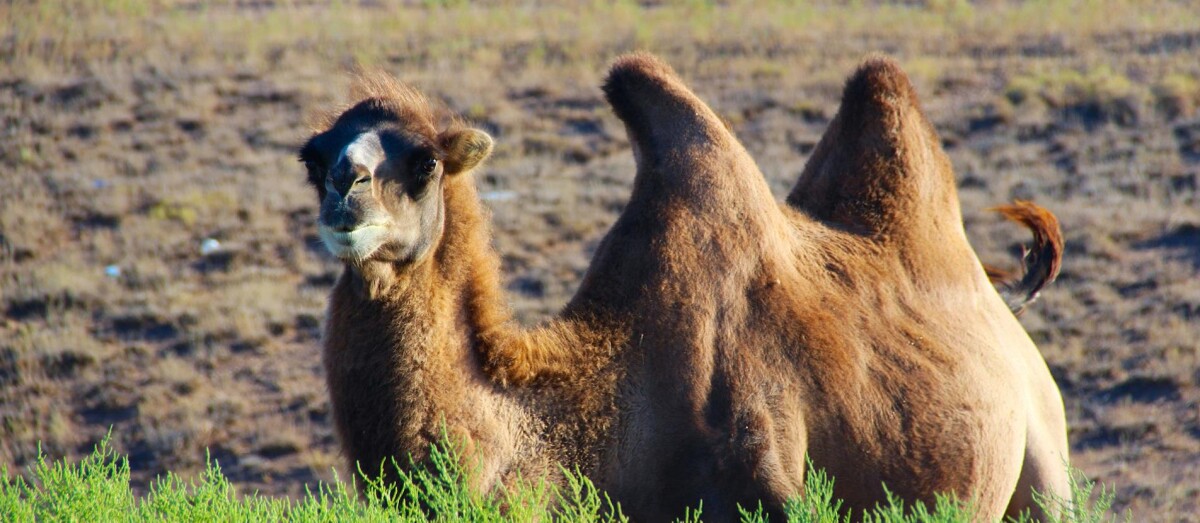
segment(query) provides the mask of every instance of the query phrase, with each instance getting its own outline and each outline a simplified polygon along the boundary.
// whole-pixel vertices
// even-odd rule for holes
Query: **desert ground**
[[[588,265],[590,254],[627,199],[635,167],[625,134],[597,88],[608,63],[622,53],[640,48],[660,54],[730,123],[782,199],[837,108],[842,82],[864,56],[876,51],[895,57],[909,73],[956,169],[967,234],[984,262],[1015,267],[1026,234],[987,209],[1013,199],[1030,199],[1059,215],[1067,242],[1062,275],[1020,319],[1039,346],[1066,399],[1073,467],[1116,490],[1118,511],[1130,510],[1136,521],[1187,521],[1200,512],[1200,36],[1200,6],[1193,2],[937,2],[813,4],[786,2],[605,2],[561,4],[512,0],[486,2],[298,1],[20,1],[0,3],[0,462],[16,474],[38,456],[79,457],[108,433],[130,462],[138,489],[168,470],[194,476],[210,456],[242,491],[297,496],[340,466],[321,369],[319,343],[325,296],[342,267],[323,250],[315,234],[316,199],[295,156],[314,113],[344,104],[352,67],[380,67],[436,97],[495,136],[497,152],[475,176],[489,207],[513,308],[532,325],[566,303]]]

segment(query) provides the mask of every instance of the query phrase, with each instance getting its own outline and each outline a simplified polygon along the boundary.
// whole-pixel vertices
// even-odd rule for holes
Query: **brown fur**
[[[354,92],[365,97],[325,123],[300,152],[325,208],[328,192],[324,185],[339,151],[360,131],[381,127],[397,137],[396,156],[425,147],[443,162],[443,174],[417,197],[409,196],[408,163],[396,161],[398,172],[376,174],[371,198],[360,194],[364,206],[396,209],[432,205],[444,218],[421,232],[435,241],[428,252],[411,257],[393,255],[411,250],[387,244],[367,259],[350,259],[330,298],[324,335],[324,359],[337,434],[352,470],[357,466],[371,478],[391,470],[390,459],[407,469],[410,456],[419,466],[445,426],[453,440],[465,446],[469,466],[481,464],[474,485],[484,491],[521,477],[557,476],[560,466],[588,468],[597,461],[594,453],[608,429],[612,408],[612,372],[607,367],[607,357],[590,357],[575,376],[589,383],[585,388],[565,379],[539,392],[504,391],[484,376],[479,355],[493,344],[560,344],[570,346],[573,354],[588,355],[588,347],[607,348],[596,333],[598,323],[579,324],[568,318],[532,331],[517,330],[501,298],[498,257],[491,248],[487,218],[468,172],[462,171],[462,154],[476,160],[488,155],[490,142],[456,139],[468,132],[466,126],[410,88],[378,74],[361,77]]]
[[[1065,495],[1066,438],[1061,398],[1038,351],[987,278],[964,233],[951,167],[904,74],[888,59],[871,58],[848,80],[841,108],[784,207],[776,204],[752,159],[716,116],[659,60],[641,53],[617,60],[604,87],[611,105],[626,125],[639,166],[630,203],[598,249],[591,268],[568,310],[622,309],[630,339],[617,404],[616,436],[594,475],[635,517],[663,521],[702,499],[707,520],[735,519],[737,503],[748,506],[760,500],[777,516],[785,499],[802,491],[806,455],[836,478],[836,494],[857,512],[883,500],[883,483],[904,499],[931,501],[936,492],[953,492],[974,502],[985,520],[1031,508],[1030,488]],[[492,353],[495,374],[512,383],[570,375],[579,357],[532,347],[533,353]]]
[[[630,203],[599,247],[578,292],[557,319],[530,331],[514,325],[500,298],[497,258],[488,245],[486,222],[468,175],[439,177],[440,198],[411,197],[417,208],[443,210],[440,225],[415,221],[436,243],[425,256],[387,258],[391,252],[424,252],[401,245],[380,250],[382,259],[350,260],[331,298],[324,353],[338,432],[349,459],[361,461],[368,472],[383,457],[423,456],[441,418],[486,466],[478,488],[487,489],[521,471],[526,478],[549,473],[551,463],[578,465],[638,520],[666,521],[702,500],[706,521],[736,519],[736,506],[762,502],[777,517],[785,500],[802,492],[806,455],[836,478],[836,494],[857,512],[883,499],[882,483],[905,499],[930,501],[937,492],[954,492],[977,503],[983,520],[1030,507],[1030,488],[1063,494],[1066,444],[1061,400],[1040,355],[989,281],[964,235],[950,166],[903,73],[888,60],[871,59],[849,80],[841,109],[785,205],[776,204],[754,162],[717,116],[660,61],[637,53],[616,61],[603,89],[628,131],[638,166]],[[446,134],[417,111],[391,110],[375,115],[403,129],[408,142],[444,143]],[[344,130],[360,125],[345,114],[302,153],[317,184],[323,163],[310,158]]]

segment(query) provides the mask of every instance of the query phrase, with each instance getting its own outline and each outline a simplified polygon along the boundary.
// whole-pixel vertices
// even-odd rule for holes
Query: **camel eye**
[[[433,173],[437,167],[438,163],[437,159],[430,157],[424,160],[420,165],[420,170],[423,175],[429,175]]]

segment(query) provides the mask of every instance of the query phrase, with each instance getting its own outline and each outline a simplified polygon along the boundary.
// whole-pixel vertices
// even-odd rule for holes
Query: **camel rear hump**
[[[839,110],[809,160],[797,183],[787,198],[788,204],[815,217],[873,237],[902,241],[905,236],[920,235],[930,227],[961,231],[961,218],[952,169],[940,145],[940,139],[923,114],[917,95],[909,79],[895,62],[885,57],[874,56],[867,59],[846,82]]]

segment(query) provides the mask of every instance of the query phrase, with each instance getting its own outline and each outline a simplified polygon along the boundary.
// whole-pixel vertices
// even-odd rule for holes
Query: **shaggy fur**
[[[440,441],[443,427],[466,451],[467,465],[481,464],[473,485],[484,491],[518,478],[557,477],[561,466],[591,469],[596,461],[595,451],[610,431],[614,380],[607,353],[594,356],[588,350],[608,351],[608,342],[623,343],[624,337],[596,335],[600,322],[579,323],[569,317],[535,330],[518,330],[501,298],[498,257],[491,248],[488,221],[468,171],[490,153],[491,141],[483,132],[472,130],[409,87],[380,74],[361,76],[354,91],[364,98],[324,122],[299,153],[322,203],[321,228],[332,227],[336,213],[348,209],[362,216],[390,212],[393,228],[415,228],[418,234],[392,240],[365,259],[345,259],[346,267],[330,296],[324,335],[324,360],[336,431],[351,470],[359,468],[372,478],[388,472],[392,458],[403,468],[422,464],[432,444]],[[484,376],[479,354],[494,351],[492,344],[510,344],[509,352],[534,353],[530,346],[559,343],[585,361],[573,376],[532,391],[505,391]],[[339,172],[355,170],[338,156],[360,133],[379,133],[389,158],[362,187],[338,180]],[[414,172],[431,157],[441,165],[430,176]],[[406,218],[427,215],[437,217],[432,221]]]
[[[837,479],[835,493],[857,512],[884,499],[883,484],[904,499],[932,501],[936,492],[953,492],[975,503],[983,520],[1034,508],[1030,489],[1066,495],[1066,431],[1061,397],[1040,354],[990,282],[964,234],[951,166],[905,75],[889,60],[872,57],[848,80],[841,108],[784,206],[776,203],[752,159],[711,110],[695,97],[663,62],[640,53],[618,60],[603,87],[609,101],[626,126],[639,167],[630,202],[598,249],[591,268],[568,310],[628,310],[620,331],[630,333],[617,402],[616,436],[594,475],[633,516],[653,521],[669,519],[702,499],[706,520],[735,519],[737,504],[752,506],[760,500],[778,517],[785,499],[802,491],[806,455]],[[569,376],[581,360],[550,345],[528,353],[492,353],[493,375],[510,383]],[[1052,269],[1030,280],[1048,280]]]
[[[514,325],[503,303],[484,213],[467,172],[491,149],[486,135],[441,117],[402,86],[386,83],[314,136],[301,153],[322,201],[322,228],[347,208],[367,216],[382,208],[392,216],[393,240],[363,259],[351,257],[331,296],[324,354],[338,435],[349,460],[376,474],[380,460],[413,456],[420,464],[442,421],[484,466],[475,487],[486,490],[516,477],[554,476],[555,464],[579,467],[639,521],[669,520],[702,500],[706,521],[735,520],[738,506],[763,505],[778,518],[785,500],[802,492],[806,455],[837,478],[835,493],[857,512],[883,499],[882,483],[904,499],[931,501],[936,492],[953,492],[975,501],[984,520],[1031,507],[1030,488],[1063,494],[1066,441],[1061,400],[1040,355],[990,282],[964,235],[950,166],[903,73],[888,60],[870,59],[848,82],[843,105],[785,206],[775,202],[752,159],[714,113],[658,59],[636,53],[617,60],[603,88],[627,128],[638,167],[630,202],[600,245],[578,292],[557,318],[533,330]],[[389,160],[368,178],[336,158],[356,135],[380,132]],[[440,161],[432,176],[415,172],[431,155]]]

